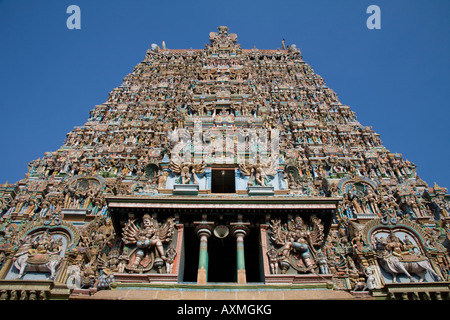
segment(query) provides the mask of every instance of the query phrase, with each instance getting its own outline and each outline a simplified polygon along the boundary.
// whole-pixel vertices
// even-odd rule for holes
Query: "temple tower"
[[[152,44],[145,57],[124,79],[122,85],[112,90],[106,102],[93,108],[86,123],[70,132],[61,148],[31,162],[25,178],[17,183],[0,185],[0,252],[3,260],[0,275],[0,297],[7,300],[22,295],[24,299],[85,298],[105,297],[112,286],[116,289],[109,297],[118,298],[131,283],[140,294],[170,296],[169,286],[178,286],[180,294],[188,295],[189,289],[204,290],[202,298],[217,298],[221,288],[243,292],[248,288],[257,288],[257,298],[279,296],[302,299],[300,289],[321,290],[323,297],[369,297],[397,299],[448,299],[449,283],[448,227],[450,203],[446,187],[430,186],[419,178],[415,164],[383,147],[379,134],[358,122],[355,114],[305,61],[296,45],[283,45],[282,49],[243,49],[226,26],[209,34],[209,42],[204,49],[172,49]]]

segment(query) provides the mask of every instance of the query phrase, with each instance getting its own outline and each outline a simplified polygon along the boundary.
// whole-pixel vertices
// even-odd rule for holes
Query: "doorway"
[[[237,282],[237,271],[236,238],[231,234],[224,238],[218,238],[213,235],[208,239],[208,254],[209,258],[208,275],[208,282]],[[253,227],[244,239],[244,246],[245,264],[247,283],[253,282],[254,283],[264,282],[263,273],[263,264],[262,257],[261,240],[259,228]]]
[[[219,238],[212,234],[208,239],[208,275],[207,282],[233,283],[237,282],[236,240],[234,236],[230,234],[224,238]],[[257,283],[264,282],[263,260],[262,255],[260,231],[258,227],[252,227],[244,239],[245,261],[247,283]],[[193,227],[186,227],[184,231],[184,245],[182,262],[180,268],[180,277],[181,281],[194,283],[197,281],[197,277],[200,241]]]
[[[211,176],[211,193],[236,193],[235,180],[235,168],[213,168]]]
[[[236,251],[236,239],[232,236],[229,235],[224,238],[218,238],[214,236],[210,236],[208,243],[208,254],[209,258],[208,260],[209,264],[208,269],[208,282],[237,282]]]
[[[180,267],[180,278],[184,282],[197,282],[197,277],[199,254],[199,249],[200,241],[198,237],[195,232],[194,227],[185,227],[184,232],[184,236],[182,258],[182,263]]]
[[[261,241],[261,237],[259,227],[253,227],[244,239],[245,261],[246,271],[247,283],[257,283],[264,282],[264,277],[263,262]]]

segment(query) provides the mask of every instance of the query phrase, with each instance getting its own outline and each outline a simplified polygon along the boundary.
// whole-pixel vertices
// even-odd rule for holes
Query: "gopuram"
[[[339,101],[337,96],[302,58],[300,50],[294,45],[286,46],[283,40],[280,50],[242,49],[235,35],[223,25],[209,35],[209,43],[202,49],[175,50],[153,44],[142,61],[125,77],[121,86],[112,90],[106,102],[93,108],[86,123],[69,132],[62,146],[29,163],[25,178],[17,182],[0,184],[0,300],[83,299],[113,299],[125,297],[151,299],[307,299],[312,298],[423,299],[434,300],[449,299],[450,271],[449,247],[450,197],[446,188],[428,184],[419,178],[416,165],[382,146],[379,134],[358,122],[354,112]]]

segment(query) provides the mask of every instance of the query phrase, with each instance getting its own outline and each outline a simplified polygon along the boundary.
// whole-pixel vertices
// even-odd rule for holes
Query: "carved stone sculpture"
[[[174,230],[174,218],[168,218],[163,226],[159,225],[156,220],[146,213],[142,218],[141,224],[137,226],[133,220],[129,220],[123,228],[123,234],[122,238],[124,243],[129,246],[132,245],[133,247],[129,255],[129,262],[125,269],[135,272],[143,272],[151,270],[157,260],[168,260],[164,251],[163,243],[167,243],[171,241]]]

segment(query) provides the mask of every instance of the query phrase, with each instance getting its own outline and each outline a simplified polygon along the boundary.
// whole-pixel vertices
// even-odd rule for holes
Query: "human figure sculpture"
[[[288,266],[290,266],[296,270],[303,272],[315,272],[316,265],[314,261],[313,251],[311,251],[314,246],[320,246],[323,238],[323,229],[320,220],[316,220],[312,219],[313,222],[307,227],[300,216],[297,216],[290,220],[287,225],[283,227],[280,219],[272,220],[270,227],[272,231],[272,235],[271,239],[277,244],[282,246],[281,247],[278,252],[278,259],[282,267],[282,273],[286,272]]]
[[[191,173],[193,177],[193,181],[194,185],[199,183],[197,179],[196,174],[200,174],[204,173],[204,170],[206,166],[207,165],[203,162],[199,163],[191,163],[185,162],[177,163],[173,161],[171,161],[169,165],[170,170],[174,172],[175,173],[180,174],[180,180],[181,184],[189,184],[191,180]]]
[[[383,269],[392,275],[392,281],[397,283],[397,276],[400,274],[404,274],[409,278],[411,282],[415,282],[415,280],[412,276],[413,273],[420,277],[419,281],[424,282],[426,273],[430,273],[434,279],[439,281],[441,279],[434,270],[426,257],[420,254],[410,252],[409,250],[405,250],[404,242],[396,236],[393,230],[391,230],[389,235],[386,239],[380,238],[375,238],[375,242],[374,246],[377,251],[378,256],[378,260]]]
[[[162,174],[158,178],[158,189],[165,189],[166,185],[166,182],[168,177],[170,173],[168,171],[164,170]]]
[[[149,256],[153,248],[156,248],[156,250],[162,260],[167,260],[163,246],[163,242],[169,242],[174,231],[174,225],[173,218],[169,218],[163,227],[159,227],[157,223],[149,214],[145,214],[142,218],[142,223],[140,227],[137,227],[133,221],[130,219],[123,229],[123,240],[126,245],[136,245],[136,250],[133,256],[131,257],[129,267],[132,269],[138,269],[141,264],[145,268],[155,261]]]
[[[36,236],[32,239],[29,237],[24,237],[22,245],[14,256],[13,261],[14,265],[19,271],[17,278],[19,279],[23,277],[27,271],[36,269],[40,272],[50,272],[49,280],[53,280],[62,261],[60,253],[63,249],[62,239],[60,238],[56,240],[47,230],[43,233]]]
[[[377,285],[377,281],[374,273],[373,266],[369,266],[364,269],[364,273],[366,276],[366,287],[369,291],[370,290],[376,289]]]

